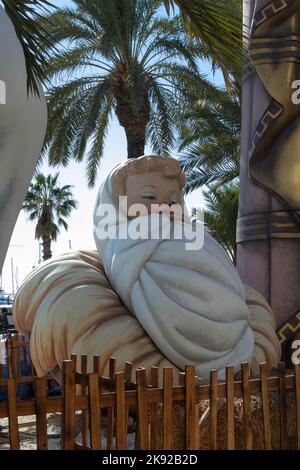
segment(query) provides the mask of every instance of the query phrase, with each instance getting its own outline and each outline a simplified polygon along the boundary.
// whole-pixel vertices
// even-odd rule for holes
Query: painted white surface
[[[46,129],[47,118],[46,104],[41,90],[41,99],[32,95],[27,96],[27,80],[24,56],[21,46],[17,38],[11,22],[0,5],[0,79],[5,85],[5,103],[0,105],[0,239],[0,272],[3,264],[10,239],[22,204],[26,195],[43,142]]]

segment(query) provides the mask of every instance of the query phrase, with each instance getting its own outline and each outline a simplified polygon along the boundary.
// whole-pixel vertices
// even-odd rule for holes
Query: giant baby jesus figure
[[[269,306],[259,293],[243,285],[237,272],[226,252],[200,225],[197,229],[191,224],[184,206],[183,196],[184,176],[176,159],[153,156],[144,156],[137,159],[128,160],[111,171],[99,190],[94,215],[94,233],[98,253],[93,251],[71,252],[43,263],[27,277],[16,298],[14,313],[17,329],[24,334],[31,332],[31,355],[38,374],[42,375],[54,369],[72,353],[103,356],[102,371],[106,366],[109,355],[117,358],[117,368],[122,369],[126,360],[133,362],[134,366],[172,366],[182,370],[186,364],[195,365],[198,376],[208,379],[210,370],[217,369],[223,376],[226,365],[234,365],[237,372],[242,361],[249,361],[253,373],[257,372],[259,362],[266,362],[269,367],[275,366],[280,356],[280,347],[275,331],[275,322]]]

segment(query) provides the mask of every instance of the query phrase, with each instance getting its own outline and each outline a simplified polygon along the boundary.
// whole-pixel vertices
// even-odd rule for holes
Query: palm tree
[[[222,69],[225,81],[228,85],[230,67],[240,65],[241,47],[241,0],[162,0],[168,12],[176,4],[179,8],[186,28],[188,32],[198,38],[202,46],[208,48],[215,61]],[[3,5],[13,24],[23,49],[25,58],[28,77],[28,88],[38,93],[37,79],[44,80],[45,76],[43,69],[48,57],[47,49],[50,43],[49,38],[49,25],[42,25],[36,21],[41,15],[42,11],[54,6],[47,0],[2,0]]]
[[[65,219],[70,216],[72,209],[77,208],[78,204],[73,198],[71,187],[73,186],[67,185],[60,187],[58,184],[58,173],[54,176],[50,175],[46,176],[40,173],[35,176],[35,178],[29,188],[26,198],[22,207],[27,214],[30,221],[37,221],[35,232],[36,239],[42,239],[43,249],[43,259],[46,260],[52,257],[51,248],[51,242],[56,240],[59,233],[59,227],[62,226],[65,230],[69,229]]]
[[[89,185],[93,186],[102,154],[111,116],[115,113],[126,134],[129,158],[139,157],[144,154],[145,142],[149,141],[154,151],[165,155],[174,138],[173,113],[173,102],[181,96],[181,84],[184,79],[193,79],[199,75],[195,56],[199,49],[194,40],[187,37],[179,17],[165,18],[157,16],[161,0],[74,0],[75,8],[63,8],[46,17],[46,21],[51,24],[50,33],[59,51],[53,54],[47,69],[48,78],[55,82],[48,94],[49,124],[44,152],[49,151],[49,163],[67,165],[70,159],[82,161],[89,142],[90,146],[87,156],[87,172]]]
[[[216,188],[238,180],[239,172],[240,140],[241,123],[240,118],[241,110],[239,97],[230,97],[225,91],[212,87],[203,88],[198,86],[190,97],[191,105],[187,111],[179,112],[177,118],[180,129],[180,159],[187,177],[186,192],[192,191],[206,185],[213,184]]]
[[[163,0],[168,13],[173,9],[175,5],[179,8],[185,26],[188,33],[196,37],[202,48],[206,49],[209,56],[213,61],[222,71],[227,91],[231,94],[235,92],[234,74],[241,73],[246,57],[242,42],[243,37],[242,30],[242,8],[243,4],[242,0]]]
[[[204,191],[203,193],[206,203],[206,209],[204,212],[204,221],[207,228],[211,235],[223,246],[230,256],[234,264],[236,264],[236,224],[238,212],[239,187],[232,183],[222,188],[210,188],[210,191]]]
[[[51,3],[47,0],[2,0],[6,13],[10,18],[15,29],[16,34],[22,46],[24,55],[28,79],[28,90],[33,91],[39,95],[39,89],[37,79],[42,81],[46,78],[42,70],[47,61],[48,54],[46,50],[50,44],[48,31],[43,27],[37,24],[37,20],[41,17],[42,12],[48,11],[48,7],[52,7]]]

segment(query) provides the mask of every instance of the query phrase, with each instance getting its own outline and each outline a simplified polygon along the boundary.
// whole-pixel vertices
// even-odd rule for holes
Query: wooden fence
[[[289,427],[293,428],[294,447],[300,450],[300,366],[295,366],[294,371],[286,371],[284,363],[279,363],[278,369],[269,376],[265,364],[261,364],[259,378],[249,378],[249,367],[247,363],[242,363],[240,380],[234,380],[234,370],[230,365],[226,369],[226,381],[219,381],[217,371],[211,371],[209,385],[201,383],[195,375],[195,367],[186,365],[185,372],[180,374],[180,384],[175,386],[173,368],[163,368],[162,386],[159,386],[159,371],[157,367],[152,367],[148,374],[142,368],[134,370],[132,363],[125,363],[122,372],[116,372],[116,359],[110,357],[108,377],[101,376],[100,369],[101,358],[97,355],[93,359],[93,372],[87,374],[87,356],[83,355],[79,359],[73,354],[70,360],[63,361],[62,374],[62,395],[57,397],[48,397],[48,376],[40,378],[34,375],[20,375],[20,370],[15,358],[19,354],[17,350],[26,346],[26,339],[13,339],[10,344],[11,351],[9,358],[15,364],[8,367],[9,377],[0,377],[0,387],[6,390],[7,399],[0,401],[0,419],[8,416],[9,426],[9,440],[11,449],[20,449],[18,416],[36,415],[36,426],[37,448],[44,451],[48,448],[47,413],[61,413],[61,448],[66,449],[128,449],[129,427],[129,417],[134,416],[135,423],[134,440],[134,449],[181,449],[191,450],[203,448],[199,428],[199,421],[204,402],[209,407],[207,433],[208,444],[206,448],[215,449],[219,448],[218,421],[219,417],[218,404],[224,403],[225,415],[222,431],[225,435],[225,448],[236,449],[235,428],[236,424],[235,407],[238,400],[242,408],[243,448],[253,449],[253,419],[251,399],[258,396],[261,404],[263,448],[272,449],[272,424],[270,406],[270,397],[275,395],[279,411],[278,429],[281,449],[287,449],[289,445],[288,418],[290,404],[287,399],[288,394],[292,395],[293,407],[292,418],[295,422]],[[29,399],[21,399],[18,395],[18,387],[25,383],[32,383],[34,387],[34,396]],[[75,443],[80,419],[81,444]],[[30,359],[28,358],[26,371],[30,369]],[[76,371],[80,359],[81,372]]]
[[[31,361],[29,343],[29,338],[21,335],[14,334],[8,336],[4,343],[4,345],[6,360],[5,364],[0,364],[0,378],[2,378],[6,375],[10,377],[32,376],[36,375],[34,367]],[[3,369],[7,369],[5,373]]]

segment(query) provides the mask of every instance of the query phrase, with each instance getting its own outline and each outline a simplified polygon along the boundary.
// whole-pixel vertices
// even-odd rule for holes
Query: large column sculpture
[[[300,106],[292,97],[295,92],[295,80],[300,80],[300,0],[244,0],[244,17],[245,31],[249,38],[249,48],[252,65],[252,69],[245,74],[243,81],[242,125],[240,178],[241,188],[237,236],[238,246],[238,269],[243,281],[261,292],[270,303],[276,318],[282,343],[300,330]]]
[[[27,93],[27,77],[23,52],[14,30],[12,23],[0,4],[0,222],[0,273],[3,264],[11,235],[33,174],[45,134],[47,118],[46,105],[41,89],[40,98]]]

